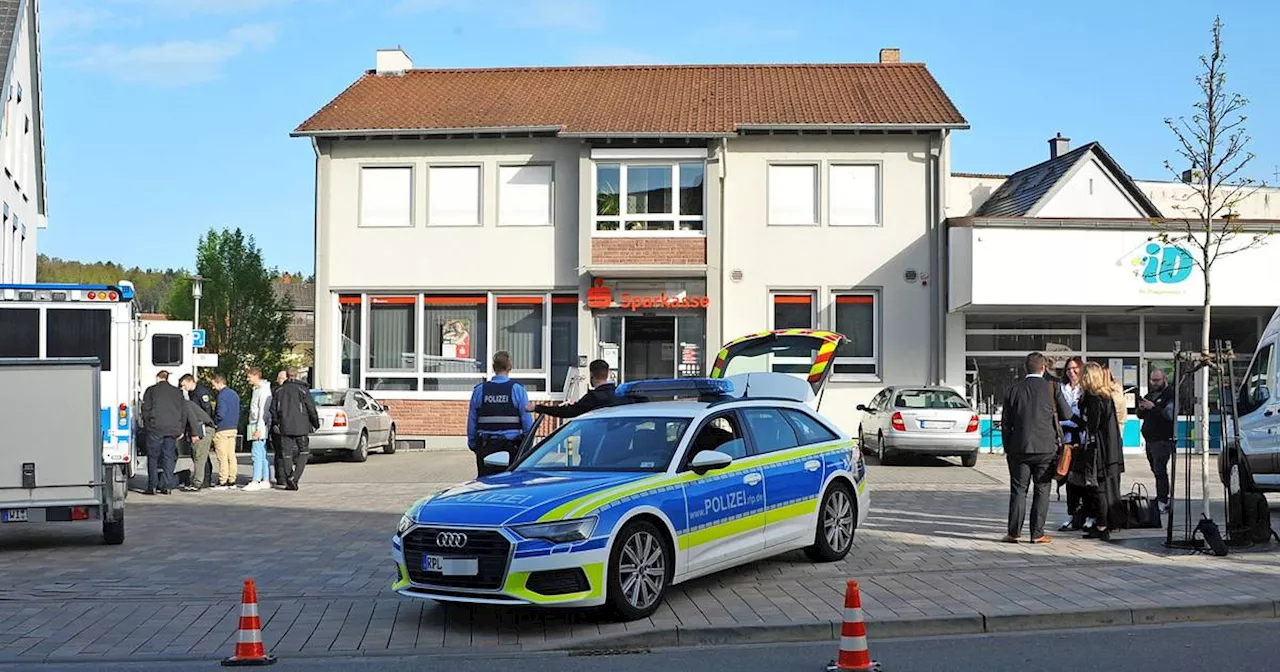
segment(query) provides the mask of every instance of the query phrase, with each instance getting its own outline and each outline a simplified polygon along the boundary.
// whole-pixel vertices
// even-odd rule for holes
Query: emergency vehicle
[[[170,371],[170,383],[176,386],[182,374],[195,373],[191,321],[142,320],[134,307],[134,286],[125,280],[113,285],[47,284],[0,284],[0,359],[96,358],[100,361],[103,463],[124,465],[125,473],[132,478],[137,457],[137,418],[144,389],[153,383],[159,370]]]

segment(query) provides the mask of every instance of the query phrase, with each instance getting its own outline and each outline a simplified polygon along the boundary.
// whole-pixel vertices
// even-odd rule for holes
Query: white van
[[[1264,331],[1240,388],[1237,401],[1237,410],[1239,415],[1240,445],[1255,485],[1262,491],[1280,492],[1280,309],[1276,310]]]

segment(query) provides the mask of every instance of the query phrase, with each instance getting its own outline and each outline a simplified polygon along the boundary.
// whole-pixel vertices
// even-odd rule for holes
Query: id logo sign
[[[1132,263],[1135,267],[1134,274],[1147,284],[1171,285],[1181,283],[1190,277],[1195,266],[1194,258],[1183,248],[1177,245],[1148,242],[1145,247],[1145,254],[1134,256]]]

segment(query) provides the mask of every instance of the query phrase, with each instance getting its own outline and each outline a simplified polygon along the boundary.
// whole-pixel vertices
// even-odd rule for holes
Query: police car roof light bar
[[[672,379],[657,379],[626,382],[616,388],[615,396],[633,399],[659,397],[677,398],[682,397],[719,398],[733,394],[734,388],[733,382],[726,379],[698,378],[674,378]]]

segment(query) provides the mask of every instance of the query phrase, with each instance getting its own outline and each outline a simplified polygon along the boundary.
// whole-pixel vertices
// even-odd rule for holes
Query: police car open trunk
[[[711,378],[729,378],[755,373],[779,373],[790,374],[808,383],[811,394],[816,398],[815,407],[820,404],[822,391],[834,368],[831,364],[839,347],[849,342],[848,338],[838,332],[801,329],[783,329],[755,333],[738,338],[725,344],[717,356],[711,372]],[[739,394],[748,395],[749,391],[741,390]]]

